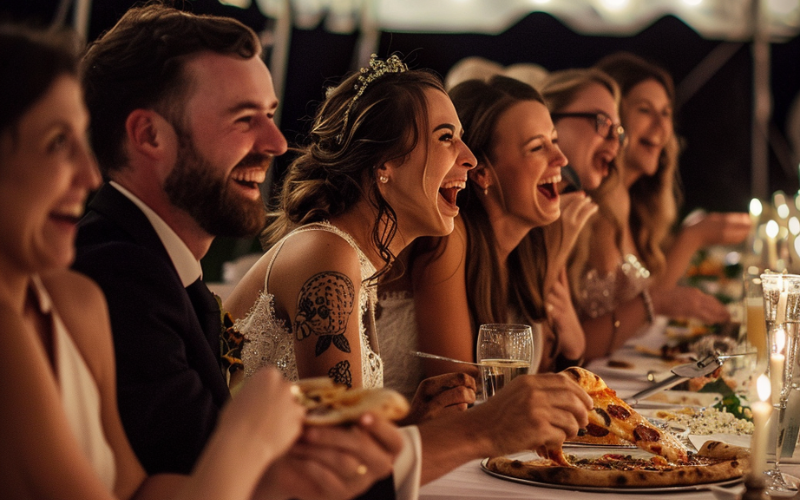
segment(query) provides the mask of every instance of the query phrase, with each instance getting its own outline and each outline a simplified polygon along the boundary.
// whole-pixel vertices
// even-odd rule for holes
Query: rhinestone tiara
[[[354,104],[365,91],[368,85],[375,80],[387,73],[401,73],[408,70],[407,66],[396,54],[390,55],[385,61],[378,58],[377,54],[372,54],[369,63],[369,67],[361,68],[360,73],[354,88],[357,92],[348,104],[343,117],[341,133],[336,138],[337,144],[341,144],[348,121],[350,112]]]

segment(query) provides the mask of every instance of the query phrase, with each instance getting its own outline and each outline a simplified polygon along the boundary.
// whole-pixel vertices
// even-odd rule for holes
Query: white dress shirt
[[[198,279],[202,277],[202,268],[200,263],[184,242],[167,223],[148,206],[132,193],[114,181],[108,182],[138,207],[148,219],[167,251],[184,287],[187,287]]]

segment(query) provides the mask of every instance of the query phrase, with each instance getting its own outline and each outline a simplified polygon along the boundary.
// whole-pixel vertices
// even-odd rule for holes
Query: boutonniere
[[[220,337],[220,360],[222,369],[228,380],[232,374],[244,369],[241,357],[242,348],[245,341],[244,336],[235,329],[233,319],[230,313],[224,310],[221,298],[215,294],[215,297],[219,306],[221,330]]]

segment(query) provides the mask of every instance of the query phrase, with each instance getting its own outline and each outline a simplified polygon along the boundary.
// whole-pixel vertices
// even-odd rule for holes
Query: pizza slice
[[[307,410],[305,423],[309,425],[338,425],[356,421],[366,412],[391,420],[398,420],[406,416],[409,410],[409,403],[404,397],[394,390],[386,388],[362,389],[349,389],[345,386],[334,384],[328,377],[320,377],[300,380],[293,385],[292,389],[297,399]]]
[[[612,434],[626,441],[633,443],[638,447],[653,454],[663,457],[668,461],[675,464],[688,462],[687,450],[674,435],[663,431],[652,424],[617,396],[615,391],[609,388],[599,376],[589,371],[579,367],[570,367],[563,372],[578,383],[589,395],[594,403],[593,411],[589,411],[589,423],[586,428],[587,434],[600,437]],[[548,449],[548,457],[552,453]]]

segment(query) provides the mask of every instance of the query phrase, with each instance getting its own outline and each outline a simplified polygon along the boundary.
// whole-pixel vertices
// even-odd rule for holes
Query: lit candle
[[[755,234],[757,232],[758,224],[761,215],[763,211],[763,207],[759,199],[755,198],[750,200],[749,209],[749,213],[751,221],[751,234]],[[798,200],[800,200],[800,190],[798,193]]]
[[[779,226],[777,222],[771,219],[766,225],[766,229],[768,250],[768,264],[770,269],[777,272],[777,251],[776,240],[779,230]]]
[[[783,379],[785,360],[785,356],[783,352],[786,334],[783,326],[778,326],[775,332],[775,351],[770,356],[770,373],[772,400],[773,405],[779,404],[783,385]]]
[[[768,378],[762,374],[757,381],[757,390],[760,401],[752,402],[751,409],[753,415],[754,431],[751,442],[751,474],[755,476],[761,476],[766,466],[766,454],[768,434],[767,422],[772,411],[772,405],[767,401],[770,397],[770,383]]]

